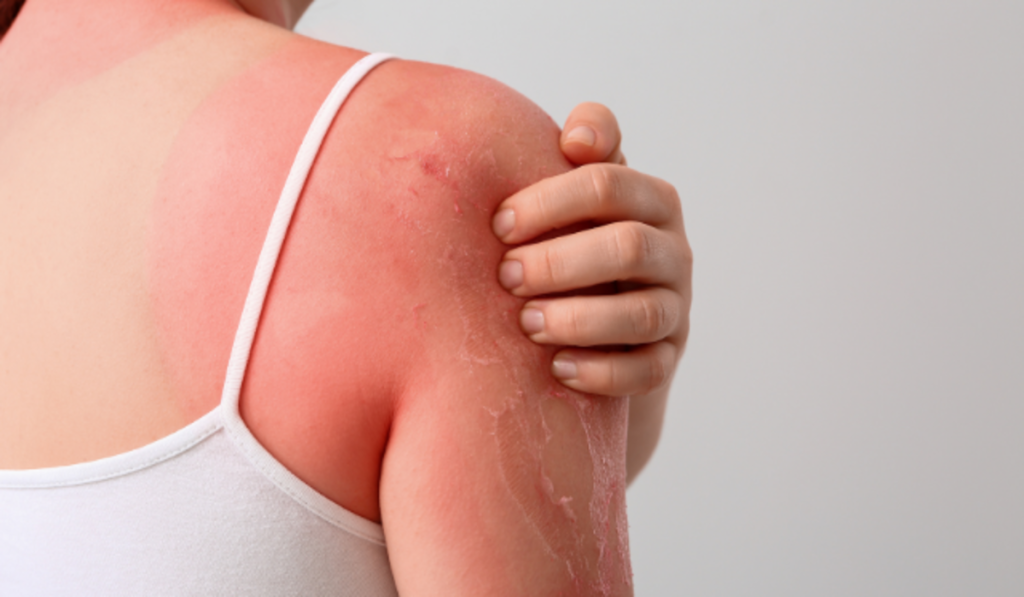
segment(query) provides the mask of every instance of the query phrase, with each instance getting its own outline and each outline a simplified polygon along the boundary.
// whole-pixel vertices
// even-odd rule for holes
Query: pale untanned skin
[[[26,468],[89,460],[136,447],[179,428],[190,420],[172,400],[163,359],[151,349],[154,333],[146,246],[150,201],[177,129],[199,102],[245,61],[236,53],[220,52],[220,61],[179,88],[173,102],[167,102],[167,84],[181,77],[189,62],[216,48],[179,36],[189,19],[151,19],[152,36],[133,29],[121,45],[103,30],[122,12],[100,2],[83,18],[67,18],[47,4],[30,3],[20,17],[30,27],[12,29],[0,45],[0,70],[4,79],[20,81],[18,86],[2,86],[0,134],[1,238],[3,243],[1,325],[3,407],[11,416],[1,416],[4,465]],[[54,69],[27,68],[15,50],[37,56]],[[119,433],[96,433],[94,439],[76,440],[83,430],[113,428]],[[34,13],[48,24],[37,37],[30,24]],[[167,71],[163,82],[149,75],[155,67]],[[153,119],[153,104],[161,105],[163,118]],[[163,43],[165,49],[151,58],[146,52]],[[194,21],[198,11],[184,10]]]
[[[529,184],[571,168],[558,151],[558,128],[535,106],[498,83],[454,69],[404,62],[381,65],[352,95],[328,134],[290,230],[260,325],[242,397],[242,415],[260,441],[295,474],[337,503],[368,518],[383,521],[396,580],[402,595],[630,594],[625,508],[626,399],[594,399],[566,389],[548,373],[554,349],[529,342],[518,326],[523,301],[500,288],[494,274],[506,249],[490,231],[490,219],[500,201]],[[105,7],[124,15],[120,1],[90,2],[96,28],[85,35],[68,5],[48,14],[46,0],[32,0],[0,49],[0,80],[25,80],[25,86],[0,92],[0,246],[0,358],[0,468],[32,468],[92,460],[142,446],[191,422],[216,406],[236,323],[269,219],[302,134],[331,85],[362,54],[290,35],[214,2],[189,4],[186,18],[170,19],[186,2],[158,6],[134,29],[103,20]],[[31,49],[34,33],[63,27],[65,36],[47,55],[47,68],[25,70],[11,48]]]

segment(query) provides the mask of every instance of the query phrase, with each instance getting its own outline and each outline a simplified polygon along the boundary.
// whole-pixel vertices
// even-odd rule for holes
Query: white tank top
[[[391,56],[373,53],[357,62],[336,84],[311,123],[286,180],[262,248],[233,344],[220,406],[197,421],[163,439],[127,453],[82,464],[34,470],[0,470],[0,595],[248,595],[360,596],[397,595],[380,526],[341,507],[298,479],[259,444],[239,415],[238,404],[241,386],[267,290],[295,207],[326,132],[347,95],[369,71]]]

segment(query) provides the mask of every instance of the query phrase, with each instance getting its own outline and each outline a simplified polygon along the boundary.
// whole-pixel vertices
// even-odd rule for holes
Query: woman
[[[632,474],[654,449],[669,378],[684,342],[689,298],[688,252],[675,193],[666,184],[615,166],[572,168],[559,149],[559,131],[534,105],[497,83],[463,71],[375,56],[302,38],[289,32],[307,2],[196,0],[174,2],[29,0],[0,44],[0,330],[0,556],[0,586],[18,593],[79,593],[622,594],[631,593],[624,505],[627,408]],[[577,164],[610,154],[618,135],[602,112],[586,106],[577,117],[597,128],[595,144],[563,142]],[[506,251],[500,240],[515,245],[576,223],[620,221]],[[617,279],[637,285],[618,297],[599,293]],[[556,347],[643,345],[631,352]],[[644,395],[634,399],[586,397],[576,391]]]

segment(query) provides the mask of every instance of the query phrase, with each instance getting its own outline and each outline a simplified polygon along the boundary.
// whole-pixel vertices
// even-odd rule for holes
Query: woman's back
[[[301,38],[228,11],[200,6],[195,14],[168,15],[122,37],[105,30],[102,6],[94,9],[95,31],[67,15],[46,15],[49,34],[60,35],[62,17],[73,34],[57,47],[47,47],[27,12],[0,46],[0,80],[20,82],[0,92],[0,404],[0,469],[40,468],[89,461],[126,452],[173,433],[217,407],[232,341],[264,235],[303,133],[332,85],[362,54]],[[379,520],[390,465],[403,492],[418,479],[408,472],[411,446],[436,448],[429,462],[418,465],[433,479],[467,469],[440,447],[430,428],[472,420],[496,459],[510,504],[552,553],[598,544],[551,535],[561,517],[594,518],[598,488],[619,503],[622,493],[591,464],[581,511],[533,503],[513,477],[545,464],[544,447],[531,444],[550,406],[509,401],[508,396],[560,393],[542,374],[551,352],[523,340],[513,319],[520,303],[500,290],[493,277],[502,249],[489,232],[489,216],[499,200],[541,176],[565,169],[555,143],[557,132],[533,107],[497,84],[448,69],[396,62],[379,67],[352,95],[328,134],[290,228],[261,320],[241,397],[242,416],[261,444],[284,466],[329,499],[370,520]],[[575,419],[567,434],[600,451],[589,417],[555,406],[549,424]],[[586,578],[587,558],[568,555],[569,577]],[[465,416],[451,412],[463,394],[477,403]],[[393,554],[409,524],[388,531]],[[402,521],[411,506],[398,502],[390,520]],[[451,490],[480,481],[455,478]],[[613,406],[601,420],[622,419]],[[437,496],[423,496],[424,513]],[[40,59],[23,58],[34,46]]]
[[[21,82],[5,105],[0,150],[4,158],[0,177],[4,304],[2,311],[3,373],[4,423],[0,468],[33,468],[75,463],[124,452],[169,434],[216,407],[235,329],[266,227],[301,137],[329,88],[360,55],[302,39],[254,20],[216,14],[199,16],[145,48],[106,48],[110,53],[135,51],[94,74],[41,69],[37,76],[15,73],[4,78]],[[70,59],[81,50],[74,46],[102,43],[99,37],[66,41],[52,63]],[[19,43],[17,26],[3,45]]]

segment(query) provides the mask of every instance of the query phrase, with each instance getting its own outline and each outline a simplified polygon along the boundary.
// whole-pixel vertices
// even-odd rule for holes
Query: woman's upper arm
[[[401,595],[630,595],[630,572],[624,501],[625,477],[626,402],[618,399],[591,399],[561,391],[545,378],[544,362],[529,364],[514,360],[489,366],[465,378],[438,379],[436,388],[406,402],[397,413],[386,455],[381,487],[382,514],[392,566]]]
[[[436,130],[445,151],[417,157],[425,181],[413,214],[430,231],[417,253],[420,302],[416,308],[420,334],[430,349],[407,379],[407,386],[395,407],[380,484],[382,516],[391,562],[401,595],[631,595],[631,585],[625,503],[627,399],[593,398],[567,390],[549,374],[553,347],[537,346],[522,334],[517,320],[522,301],[501,289],[495,272],[506,248],[491,233],[490,222],[497,203],[519,188],[569,167],[558,149],[558,129],[544,114],[512,91],[480,77],[456,73],[449,87],[457,90],[459,110]]]

